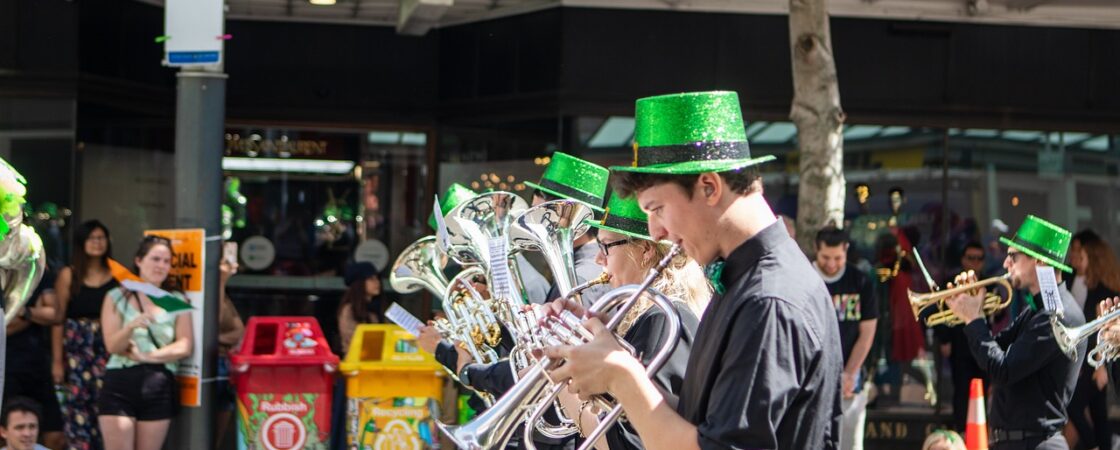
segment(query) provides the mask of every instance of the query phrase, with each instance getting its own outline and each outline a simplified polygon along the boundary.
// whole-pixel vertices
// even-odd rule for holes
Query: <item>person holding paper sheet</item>
[[[988,418],[991,428],[989,436],[992,449],[1068,449],[1061,431],[1068,418],[1066,409],[1076,386],[1081,360],[1085,355],[1086,345],[1083,341],[1077,348],[1078,360],[1071,360],[1059,347],[1053,335],[1051,317],[1057,316],[1066,327],[1075,327],[1085,324],[1084,315],[1070,292],[1060,284],[1061,271],[1071,272],[1071,268],[1063,263],[1070,241],[1070,232],[1035,216],[1028,216],[1014,237],[999,239],[1009,247],[1004,263],[1014,289],[1029,291],[1028,306],[1008,327],[993,337],[981,311],[985,289],[963,293],[948,300],[949,308],[966,323],[964,330],[973,355],[989,377],[992,389]],[[956,285],[976,281],[976,274],[969,272],[956,277]]]
[[[100,427],[106,448],[125,450],[157,450],[162,447],[172,418],[177,414],[179,401],[174,373],[178,361],[190,355],[193,341],[191,313],[170,314],[158,306],[147,293],[116,288],[108,292],[102,306],[101,321],[106,349],[111,354],[98,401]],[[173,255],[170,239],[150,234],[142,240],[135,257],[135,263],[140,279],[149,286],[147,292],[158,292],[157,286],[175,299],[185,302],[185,298],[169,275]]]

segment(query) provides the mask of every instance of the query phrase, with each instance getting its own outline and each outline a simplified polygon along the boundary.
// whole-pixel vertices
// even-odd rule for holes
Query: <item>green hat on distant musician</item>
[[[1072,273],[1071,267],[1063,263],[1071,240],[1071,233],[1067,230],[1033,215],[1028,215],[1024,222],[1012,238],[1000,237],[1001,242],[1011,247],[1015,248],[1032,257],[1040,260],[1067,273]]]
[[[528,186],[554,196],[581,201],[590,205],[594,210],[602,212],[608,185],[609,169],[561,152],[555,152],[539,183],[525,182]]]
[[[463,185],[457,183],[453,183],[442,196],[439,197],[441,216],[447,214],[456,206],[463,202],[471,199],[478,195],[477,193]],[[438,225],[433,211],[429,218],[428,223],[433,230],[437,229]]]
[[[664,95],[637,99],[635,115],[634,156],[631,166],[613,166],[611,170],[626,172],[685,175],[736,170],[773,160],[775,156],[752,157],[747,139],[738,96],[734,91],[712,91]]]
[[[621,198],[612,192],[607,205],[602,220],[588,220],[587,222],[590,226],[620,234],[630,237],[652,241],[648,231],[648,216],[640,208],[635,196]]]

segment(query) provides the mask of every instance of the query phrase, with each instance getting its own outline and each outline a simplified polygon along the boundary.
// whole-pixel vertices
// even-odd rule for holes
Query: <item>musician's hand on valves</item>
[[[546,312],[558,315],[566,310],[578,317],[583,318],[586,314],[586,308],[577,300],[569,298],[558,298],[546,304],[548,308]]]
[[[616,384],[631,374],[639,373],[644,374],[645,369],[638,360],[620,346],[612,332],[606,328],[604,324],[595,317],[584,322],[584,326],[595,336],[589,343],[577,346],[553,346],[545,349],[546,356],[554,361],[564,360],[564,364],[549,373],[551,379],[556,382],[567,382],[569,391],[583,400],[588,400],[594,395],[615,391]]]
[[[948,305],[955,315],[961,319],[966,325],[974,320],[983,316],[982,309],[986,292],[984,288],[980,288],[963,292],[947,300]],[[977,278],[976,274],[972,271],[968,271],[957,276],[953,285],[961,285],[976,282]]]
[[[1100,338],[1115,346],[1120,346],[1120,318],[1111,321],[1103,328],[1100,334]],[[1098,305],[1098,317],[1105,315],[1117,307],[1120,307],[1120,297],[1113,297],[1102,300]]]
[[[430,354],[434,354],[441,339],[441,337],[433,322],[429,321],[428,325],[422,326],[419,328],[420,334],[417,338],[417,345],[422,349]]]

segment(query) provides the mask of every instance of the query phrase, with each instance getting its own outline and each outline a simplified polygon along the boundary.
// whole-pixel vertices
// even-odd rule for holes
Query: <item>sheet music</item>
[[[439,200],[438,195],[434,195],[433,213],[437,226],[437,238],[440,248],[446,251],[450,246],[450,241]]]
[[[386,311],[386,317],[413,335],[418,337],[420,333],[420,328],[423,324],[422,322],[406,310],[394,302]]]
[[[1060,315],[1064,313],[1064,306],[1060,294],[1053,267],[1045,266],[1036,267],[1036,273],[1039,281],[1040,291],[1044,306],[1047,310],[1052,311]]]
[[[508,244],[505,236],[489,240],[489,256],[491,272],[491,282],[495,285],[489,287],[493,298],[502,299],[510,299],[512,295],[511,283],[508,254]]]

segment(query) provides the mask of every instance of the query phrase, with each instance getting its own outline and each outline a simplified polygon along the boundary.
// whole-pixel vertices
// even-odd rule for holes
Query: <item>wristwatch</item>
[[[469,380],[469,370],[470,364],[465,364],[458,374],[459,381],[463,384],[469,387],[472,386]]]

